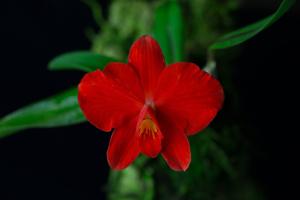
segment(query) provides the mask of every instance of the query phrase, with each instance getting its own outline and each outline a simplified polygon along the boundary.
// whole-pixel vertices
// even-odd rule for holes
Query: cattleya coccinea
[[[127,63],[112,62],[106,66],[103,72],[99,70],[86,74],[80,82],[78,97],[80,107],[88,121],[98,128],[104,131],[110,131],[114,128],[107,152],[108,163],[114,169],[122,170],[134,161],[140,153],[153,158],[161,154],[171,169],[178,171],[186,170],[190,164],[191,158],[190,146],[187,137],[197,133],[207,127],[222,106],[224,98],[222,86],[216,79],[192,63],[182,62],[171,64],[166,66],[163,55],[158,43],[150,36],[145,35],[139,38],[131,47]]]

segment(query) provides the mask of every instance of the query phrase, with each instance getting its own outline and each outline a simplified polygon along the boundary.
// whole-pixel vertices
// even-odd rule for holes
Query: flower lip
[[[148,156],[153,158],[155,157],[161,152],[163,136],[156,118],[154,111],[151,106],[146,105],[145,104],[140,113],[137,121],[136,132],[137,137],[138,137],[140,149],[142,153]]]
[[[138,126],[138,131],[140,132],[138,132],[140,137],[151,136],[154,140],[156,137],[156,133],[157,135],[158,130],[157,126],[155,124],[149,116],[148,116],[140,122]]]
[[[145,104],[141,110],[139,114],[136,129],[137,134],[138,132],[139,134],[140,130],[144,130],[148,128],[147,127],[157,131],[158,127],[156,124],[157,124],[157,122],[155,118],[154,111],[151,105],[155,106],[154,105],[154,103],[152,100],[149,105],[146,102]]]

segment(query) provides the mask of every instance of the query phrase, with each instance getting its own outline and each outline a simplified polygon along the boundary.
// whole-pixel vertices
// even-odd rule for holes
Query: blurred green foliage
[[[147,158],[143,157],[140,157],[136,160],[135,165],[130,166],[124,170],[120,171],[116,171],[110,170],[109,180],[107,186],[107,196],[109,200],[116,200],[114,199],[123,200],[130,200],[137,199],[150,200],[154,199],[154,189],[153,168],[146,166]]]
[[[154,12],[153,34],[155,38],[159,43],[162,49],[167,64],[176,62],[183,61],[184,53],[184,35],[183,37],[184,29],[184,24],[181,9],[179,4],[175,1],[167,1],[157,6]]]
[[[127,57],[128,50],[133,41],[139,36],[151,32],[153,20],[152,21],[153,13],[153,5],[146,1],[136,0],[127,1],[121,0],[116,0],[111,2],[108,11],[109,15],[108,15],[106,20],[97,20],[100,27],[99,26],[100,31],[96,32],[95,30],[88,29],[87,32],[88,37],[91,39],[92,51],[100,53],[110,57],[113,57],[124,61]],[[97,5],[96,7],[100,8],[100,4],[98,4],[96,0],[85,0],[86,4],[93,10],[95,5]],[[99,13],[93,11],[94,18],[99,18],[103,19],[104,16],[99,17]]]
[[[238,8],[239,2],[238,0],[228,0],[224,1],[216,0],[194,0],[186,1],[182,0],[182,4],[185,18],[186,26],[186,35],[188,35],[185,42],[186,44],[186,52],[193,54],[197,56],[205,57],[207,49],[215,40],[232,28],[234,23],[231,17],[230,13]]]
[[[206,56],[206,51],[209,45],[213,43],[218,37],[228,31],[233,22],[230,16],[230,12],[236,9],[238,5],[238,0],[232,0],[223,1],[215,0],[191,0],[187,1],[183,0],[179,1],[182,8],[185,23],[182,23],[182,20],[171,13],[182,12],[176,8],[178,1],[158,0],[146,1],[148,0],[132,0],[128,1],[120,0],[113,0],[109,6],[107,19],[99,12],[94,12],[95,8],[99,8],[101,11],[101,7],[96,0],[82,0],[90,7],[96,21],[100,26],[98,32],[87,28],[87,34],[91,41],[93,51],[112,57],[124,60],[126,59],[128,50],[135,39],[144,34],[153,33],[155,38],[160,42],[168,63],[172,60],[178,61],[182,58],[183,52],[191,53],[196,52],[198,56]],[[176,58],[171,58],[170,49],[165,48],[165,40],[160,39],[163,37],[170,37],[169,39],[177,38],[178,43],[175,45],[182,48],[170,48],[176,51],[181,51],[180,53],[174,52]],[[165,21],[172,21],[172,25],[168,25]],[[154,25],[154,31],[152,28]]]

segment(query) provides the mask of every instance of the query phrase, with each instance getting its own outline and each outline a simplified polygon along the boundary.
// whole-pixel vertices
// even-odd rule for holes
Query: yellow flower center
[[[155,138],[158,131],[157,127],[153,121],[150,118],[146,118],[142,120],[140,124],[138,129],[139,131],[139,135],[142,136],[152,136],[152,138]]]

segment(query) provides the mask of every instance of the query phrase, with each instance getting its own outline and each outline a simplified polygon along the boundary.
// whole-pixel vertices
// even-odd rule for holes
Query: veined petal
[[[108,146],[107,156],[108,162],[111,167],[112,168],[118,170],[124,169],[125,168],[133,162],[139,154],[140,152],[138,140],[136,133],[136,129],[137,117],[136,118],[126,122],[114,130],[114,131],[110,140],[109,147]]]
[[[128,59],[130,64],[132,65],[139,75],[142,84],[145,92],[146,96],[151,96],[153,91],[156,87],[158,78],[161,72],[165,68],[165,63],[161,48],[160,48],[158,43],[150,36],[142,36],[132,45],[130,50]]]
[[[210,123],[222,106],[224,98],[223,90],[221,85],[215,78],[199,68],[198,66],[192,63],[175,63],[164,69],[160,77],[157,89],[154,95],[154,100],[157,108],[161,113],[166,113],[171,120],[181,126],[187,135],[192,135],[205,128]]]
[[[185,134],[182,128],[178,127],[177,125],[166,120],[166,116],[160,115],[160,119],[159,119],[162,129],[164,136],[162,152],[162,155],[164,159],[167,163],[170,168],[176,171],[186,171],[191,161],[191,156],[190,145],[186,135]]]
[[[79,104],[86,118],[95,126],[100,129],[105,131],[109,131],[113,128],[117,127],[123,123],[123,121],[130,117],[137,116],[139,112],[143,105],[133,96],[127,91],[126,87],[113,79],[111,79],[99,70],[86,74],[81,81],[78,87],[78,98]],[[132,76],[128,76],[128,80],[134,77]]]

